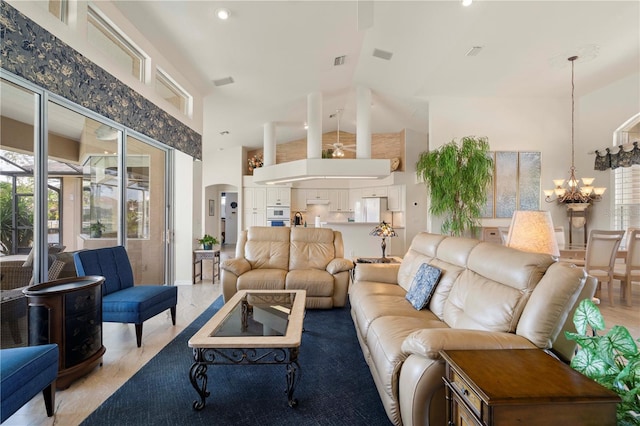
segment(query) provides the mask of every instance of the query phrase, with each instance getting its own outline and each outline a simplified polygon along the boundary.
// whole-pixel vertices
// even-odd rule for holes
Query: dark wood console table
[[[56,280],[25,288],[23,292],[28,298],[28,315],[29,345],[56,343],[59,347],[59,369],[56,384],[57,389],[67,389],[73,381],[89,372],[97,365],[102,363],[102,357],[105,352],[102,339],[102,284],[105,278],[101,276],[86,276]]]

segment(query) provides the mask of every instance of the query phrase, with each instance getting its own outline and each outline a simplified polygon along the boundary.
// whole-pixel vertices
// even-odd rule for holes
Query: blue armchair
[[[135,324],[137,347],[141,346],[143,322],[152,317],[170,308],[173,326],[175,323],[177,296],[177,290],[176,286],[156,285],[144,285],[134,286],[134,280],[131,265],[126,251],[123,246],[110,247],[83,251],[74,253],[74,262],[78,276],[95,275],[104,276],[102,310],[103,308],[103,321],[110,322],[131,323]]]

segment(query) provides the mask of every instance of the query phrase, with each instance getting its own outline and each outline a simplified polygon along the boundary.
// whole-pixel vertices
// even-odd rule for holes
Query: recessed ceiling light
[[[463,0],[461,1],[462,5],[466,7],[471,5],[473,1],[474,0]]]
[[[216,17],[221,20],[226,20],[230,17],[230,13],[231,14],[229,10],[225,8],[220,8],[215,11]]]

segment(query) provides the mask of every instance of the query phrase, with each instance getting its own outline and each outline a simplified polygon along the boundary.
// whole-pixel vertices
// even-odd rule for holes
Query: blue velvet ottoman
[[[59,352],[56,344],[43,345],[4,349],[0,349],[0,423],[6,420],[42,390],[44,396],[47,416],[53,416],[55,396],[55,385],[58,369]]]

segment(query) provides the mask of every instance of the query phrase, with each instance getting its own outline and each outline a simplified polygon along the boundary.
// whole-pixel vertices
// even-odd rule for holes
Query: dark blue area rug
[[[191,406],[198,396],[189,379],[189,369],[193,361],[192,351],[187,342],[198,329],[203,326],[222,305],[222,298],[218,298],[213,304],[86,419],[82,424],[87,426],[106,425],[257,425],[390,425],[358,343],[348,307],[329,310],[307,310],[299,359],[301,376],[294,395],[299,402],[296,408],[289,408],[285,392],[285,365],[231,365],[209,366],[207,371],[209,396],[203,411],[195,411]]]

